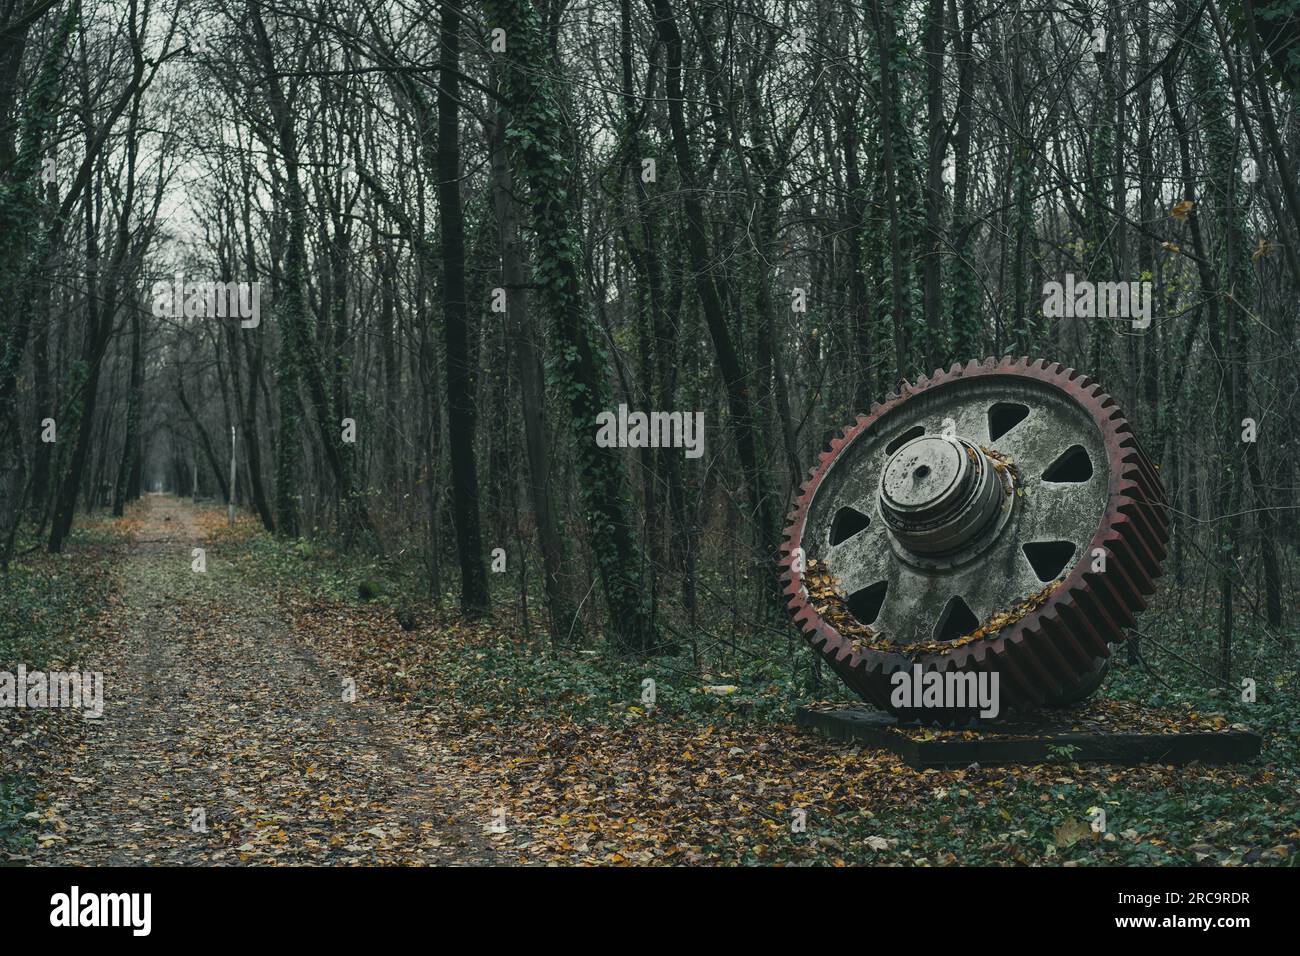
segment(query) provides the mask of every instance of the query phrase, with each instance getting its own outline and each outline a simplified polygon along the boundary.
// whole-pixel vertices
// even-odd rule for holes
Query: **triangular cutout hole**
[[[1019,403],[999,402],[991,406],[988,411],[988,424],[990,441],[995,442],[1009,431],[1028,417],[1030,410],[1028,406]]]
[[[1021,546],[1039,580],[1043,582],[1054,581],[1061,573],[1074,556],[1077,549],[1073,542],[1065,541],[1026,543]]]
[[[855,618],[863,625],[872,625],[878,617],[884,601],[888,587],[888,581],[881,581],[867,587],[854,592],[847,599],[848,608]]]
[[[835,513],[831,526],[829,536],[829,544],[833,546],[838,544],[868,527],[871,519],[865,514],[851,507],[846,506],[841,508]]]
[[[1093,465],[1087,451],[1080,445],[1076,444],[1066,449],[1042,474],[1042,479],[1049,482],[1078,483],[1089,481],[1093,474]]]
[[[980,623],[970,608],[960,596],[953,596],[946,605],[935,629],[934,639],[938,641],[951,641],[967,635],[977,629]]]

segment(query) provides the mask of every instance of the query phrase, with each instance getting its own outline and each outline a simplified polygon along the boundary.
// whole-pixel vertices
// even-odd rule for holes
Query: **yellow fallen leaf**
[[[1071,846],[1090,835],[1092,831],[1088,825],[1077,820],[1071,819],[1053,829],[1053,834],[1056,845],[1063,848]]]

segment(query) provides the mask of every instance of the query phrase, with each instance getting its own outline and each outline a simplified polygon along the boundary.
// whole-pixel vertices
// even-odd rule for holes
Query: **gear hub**
[[[905,444],[889,458],[881,472],[878,510],[898,545],[922,559],[954,554],[967,545],[992,542],[994,519],[1004,503],[1010,504],[1009,489],[1004,486],[986,452],[964,437],[920,437]]]
[[[1113,399],[1089,378],[1062,365],[1024,358],[970,362],[904,387],[847,428],[820,457],[789,519],[782,560],[784,592],[796,624],[842,679],[866,701],[891,710],[891,675],[921,665],[923,671],[997,673],[1005,706],[1062,705],[1088,696],[1102,681],[1112,645],[1122,640],[1153,590],[1168,539],[1167,504],[1159,479]]]

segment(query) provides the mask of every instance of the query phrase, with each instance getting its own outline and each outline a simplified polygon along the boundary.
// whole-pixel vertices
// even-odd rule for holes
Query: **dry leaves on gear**
[[[949,641],[927,640],[905,645],[892,643],[886,636],[859,621],[848,607],[846,594],[842,584],[829,573],[823,561],[810,558],[805,580],[809,595],[819,615],[851,643],[855,650],[865,649],[913,654],[946,654],[957,648],[981,639],[993,636],[1044,604],[1065,579],[1061,577],[1005,609],[998,610],[971,632]]]

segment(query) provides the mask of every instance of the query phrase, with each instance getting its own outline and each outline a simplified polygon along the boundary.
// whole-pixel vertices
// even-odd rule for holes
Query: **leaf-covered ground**
[[[449,618],[436,620],[415,634],[405,634],[379,611],[287,599],[304,639],[354,661],[372,693],[406,701],[458,737],[450,744],[464,770],[475,777],[482,818],[503,808],[509,831],[491,838],[520,862],[644,864],[673,862],[970,864],[977,863],[1289,863],[1300,846],[1300,802],[1293,747],[1285,750],[1273,738],[1262,761],[1246,767],[1123,767],[1070,763],[1032,768],[970,768],[958,771],[912,770],[894,756],[825,741],[797,730],[790,720],[791,704],[779,684],[753,684],[723,698],[698,692],[698,681],[679,678],[663,663],[607,670],[605,681],[590,681],[591,660],[558,658],[548,651],[521,646],[490,624],[466,625]],[[1186,705],[1168,708],[1170,725],[1220,726],[1229,718],[1219,711],[1202,715]],[[1096,706],[1102,723],[1109,711],[1124,727],[1132,705],[1116,702]],[[639,698],[645,675],[657,681],[657,706],[648,713]],[[1106,811],[1107,833],[1094,833],[1089,825],[1098,807]],[[804,810],[805,833],[792,829],[795,810]]]
[[[192,509],[174,498],[149,497],[120,572],[120,592],[84,641],[81,668],[105,673],[105,713],[91,720],[70,711],[8,714],[6,762],[34,777],[34,807],[25,814],[33,844],[15,858],[37,864],[376,863],[476,862],[486,858],[486,847],[468,820],[457,819],[459,798],[443,786],[444,737],[396,703],[372,696],[345,703],[337,663],[292,633],[271,599],[249,583],[194,525]],[[206,572],[192,570],[191,547],[206,546]]]
[[[33,670],[75,666],[76,655],[100,614],[115,600],[119,581],[116,571],[134,527],[130,520],[111,521],[85,520],[74,532],[64,553],[52,555],[42,552],[33,540],[20,539],[19,556],[0,577],[0,670],[13,673],[20,662]],[[22,752],[18,714],[0,708],[0,864],[11,854],[21,857],[22,851],[32,844],[30,825],[22,819],[32,811],[34,795],[33,779]],[[51,722],[47,732],[54,732],[55,722]]]
[[[83,638],[85,667],[103,666],[108,686],[106,717],[97,722],[62,714],[24,715],[15,752],[35,781],[19,857],[35,862],[668,864],[673,863],[969,864],[1294,863],[1300,848],[1295,671],[1261,680],[1258,704],[1156,684],[1139,669],[1118,668],[1087,717],[1108,725],[1220,726],[1245,722],[1266,734],[1265,754],[1251,765],[1224,768],[1075,765],[1064,752],[1052,766],[914,772],[894,757],[814,737],[792,726],[793,707],[814,698],[784,664],[758,660],[708,674],[695,671],[685,657],[636,662],[610,660],[598,647],[562,651],[520,638],[512,609],[477,623],[422,606],[412,632],[396,624],[392,596],[364,603],[355,596],[360,569],[310,545],[274,543],[246,521],[227,532],[221,512],[149,497],[135,517],[136,541],[119,561],[117,596]],[[207,546],[207,572],[190,571],[190,546]],[[641,701],[646,677],[657,683],[653,709]],[[207,833],[190,828],[195,808],[205,810]],[[1104,834],[1089,827],[1099,808],[1106,812]]]

